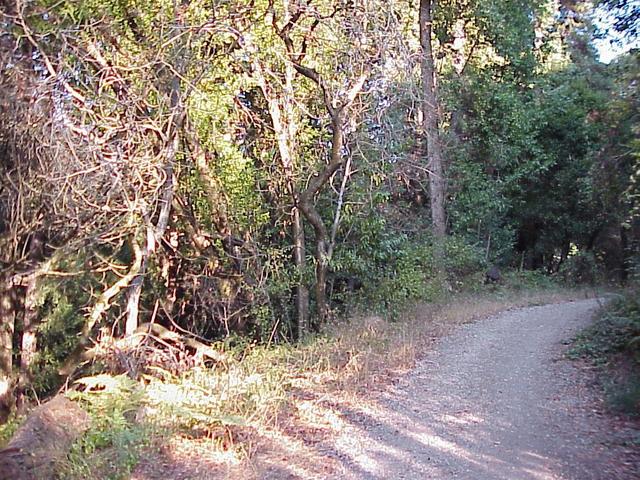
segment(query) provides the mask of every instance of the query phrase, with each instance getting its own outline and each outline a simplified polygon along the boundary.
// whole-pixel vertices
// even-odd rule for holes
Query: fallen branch
[[[115,369],[113,358],[136,358],[147,366],[155,363],[149,355],[149,351],[170,350],[176,347],[188,348],[195,352],[190,356],[196,363],[208,359],[220,364],[228,360],[225,354],[194,338],[170,330],[161,325],[154,323],[142,323],[133,334],[118,340],[109,339],[105,342],[98,342],[94,347],[80,351],[67,361],[59,373],[65,376],[69,376],[81,365],[87,362],[102,361],[111,366],[113,370],[120,371],[124,370],[135,376],[135,369],[131,370],[132,362],[127,361],[126,365],[120,365]],[[159,349],[155,347],[140,350],[148,338],[160,345]]]

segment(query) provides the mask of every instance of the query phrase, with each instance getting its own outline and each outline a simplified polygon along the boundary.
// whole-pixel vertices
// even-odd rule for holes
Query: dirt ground
[[[438,340],[411,371],[401,376],[380,378],[378,388],[355,394],[298,392],[294,410],[273,428],[253,432],[244,443],[242,456],[230,448],[226,457],[205,440],[170,438],[161,448],[144,459],[130,478],[134,480],[171,479],[305,479],[382,480],[386,479],[561,480],[628,480],[640,478],[640,431],[637,424],[606,413],[601,392],[588,365],[566,359],[564,354],[573,335],[588,324],[599,304],[594,299],[515,310],[459,327],[454,333]]]

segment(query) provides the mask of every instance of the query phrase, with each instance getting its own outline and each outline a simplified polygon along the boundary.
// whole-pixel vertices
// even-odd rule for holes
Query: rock
[[[88,414],[77,404],[60,395],[36,408],[14,435],[6,448],[0,451],[0,478],[15,480],[41,480],[54,478],[56,465],[61,460],[65,458],[74,440],[80,436],[89,427],[90,421]]]
[[[493,266],[486,272],[485,279],[485,284],[493,283],[497,283],[501,281],[501,273],[497,266]]]

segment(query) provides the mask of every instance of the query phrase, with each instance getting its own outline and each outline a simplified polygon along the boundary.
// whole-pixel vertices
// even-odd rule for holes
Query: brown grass
[[[254,348],[220,368],[199,370],[186,377],[175,377],[153,382],[147,386],[148,395],[167,389],[182,392],[171,399],[193,397],[170,412],[159,411],[155,421],[171,426],[168,437],[155,439],[154,444],[160,447],[147,455],[132,478],[139,479],[165,478],[155,467],[164,465],[177,475],[183,471],[192,478],[278,478],[269,473],[273,468],[305,469],[310,478],[331,478],[331,460],[314,464],[314,445],[325,442],[342,429],[339,404],[366,405],[375,390],[380,391],[410,369],[437,340],[461,325],[514,308],[573,300],[593,295],[581,290],[510,290],[502,288],[480,294],[457,295],[440,304],[418,305],[401,315],[399,321],[389,321],[374,315],[356,315],[350,319],[332,322],[322,335],[309,339],[303,344]],[[221,429],[234,434],[224,440],[199,436],[193,432],[220,430],[220,426],[203,425],[202,417],[223,419],[231,416],[244,419],[245,424]],[[219,401],[219,385],[225,385],[226,402]],[[199,477],[200,466],[205,474]],[[199,391],[208,393],[199,397]]]
[[[419,357],[439,338],[449,333],[459,325],[485,318],[510,309],[575,300],[594,296],[594,292],[584,289],[559,289],[553,290],[502,290],[484,295],[472,294],[458,294],[448,301],[436,304],[420,304],[403,314],[399,321],[390,322],[378,316],[358,315],[346,321],[338,322],[328,327],[326,333],[329,340],[319,351],[312,345],[303,348],[316,360],[309,359],[318,366],[323,365],[325,381],[313,382],[316,389],[358,390],[380,384],[381,379],[391,378],[410,369]]]

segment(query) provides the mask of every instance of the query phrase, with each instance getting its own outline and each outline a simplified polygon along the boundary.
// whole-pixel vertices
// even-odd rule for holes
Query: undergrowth
[[[150,430],[149,425],[136,421],[137,413],[144,402],[145,395],[144,386],[125,375],[99,375],[80,380],[76,383],[83,389],[68,391],[67,396],[80,403],[90,415],[91,423],[89,430],[74,444],[69,456],[69,461],[62,469],[60,479],[78,479],[97,478],[115,480],[127,478],[137,463],[142,449],[148,441]]]
[[[372,389],[380,376],[392,375],[412,367],[425,342],[444,334],[456,325],[494,314],[504,309],[584,297],[584,292],[564,290],[537,277],[509,276],[506,284],[484,288],[482,292],[459,293],[447,301],[418,305],[398,316],[388,318],[362,313],[348,320],[331,322],[322,334],[308,337],[299,344],[257,345],[238,339],[214,344],[223,359],[213,366],[198,366],[178,376],[156,367],[136,381],[125,375],[99,375],[82,379],[66,394],[82,404],[93,419],[91,428],[74,446],[61,478],[123,479],[128,477],[143,451],[175,435],[212,440],[213,448],[236,448],[239,455],[248,454],[232,439],[238,433],[276,424],[279,417],[293,411],[297,396],[309,392],[355,392]]]
[[[640,415],[640,299],[638,290],[634,289],[618,296],[609,303],[596,322],[576,337],[574,344],[568,353],[571,358],[587,358],[601,369],[603,382],[611,408],[619,411],[635,415]]]
[[[0,449],[4,447],[9,441],[14,434],[25,418],[23,415],[16,415],[14,412],[5,423],[0,425]]]

